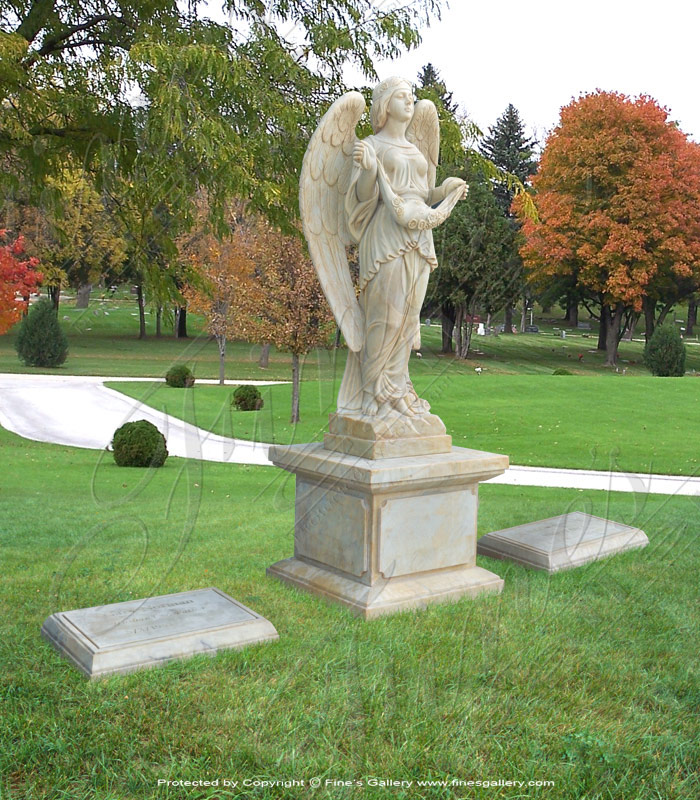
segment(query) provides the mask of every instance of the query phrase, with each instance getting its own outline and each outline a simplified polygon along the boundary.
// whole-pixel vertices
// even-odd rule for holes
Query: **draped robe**
[[[362,170],[356,166],[345,202],[349,229],[354,239],[359,242],[360,290],[358,301],[364,315],[364,343],[359,353],[350,351],[338,398],[338,413],[362,413],[363,396],[373,397],[378,405],[405,398],[410,405],[416,397],[407,374],[411,348],[420,344],[420,311],[425,295],[430,272],[437,266],[431,229],[410,229],[401,225],[392,211],[384,203],[376,183],[371,197],[365,201],[358,200],[356,186]],[[392,189],[400,198],[418,200],[430,206],[433,193],[428,184],[428,163],[415,145],[391,143],[375,135],[365,139],[374,149]]]

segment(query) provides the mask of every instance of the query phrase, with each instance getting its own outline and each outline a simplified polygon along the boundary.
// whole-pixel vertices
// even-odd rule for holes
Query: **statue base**
[[[448,453],[452,450],[452,437],[446,434],[445,425],[437,415],[426,414],[409,418],[399,414],[380,418],[361,415],[355,416],[336,413],[329,415],[329,433],[324,435],[324,449],[369,459],[395,458]]]
[[[500,592],[504,584],[500,577],[476,565],[477,503],[479,482],[502,474],[508,466],[507,456],[454,447],[449,453],[370,460],[327,450],[320,444],[272,446],[268,454],[274,464],[296,475],[295,530],[294,556],[268,567],[268,575],[346,606],[355,614],[368,618],[487,592]]]

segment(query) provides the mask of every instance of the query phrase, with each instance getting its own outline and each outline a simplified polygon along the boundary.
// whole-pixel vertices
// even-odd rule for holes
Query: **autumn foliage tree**
[[[189,283],[183,290],[183,295],[190,310],[205,317],[208,332],[215,338],[219,351],[219,383],[224,384],[226,343],[241,330],[236,324],[237,314],[236,301],[252,289],[255,266],[255,238],[247,222],[241,218],[232,221],[233,232],[227,237],[218,237],[198,226],[196,233],[180,239],[179,246],[181,256],[187,263],[191,277]],[[201,216],[200,227],[206,221]]]
[[[9,241],[8,231],[0,230],[0,334],[4,333],[21,318],[22,314],[26,311],[30,295],[38,289],[42,279],[42,275],[37,269],[39,263],[38,259],[26,257],[23,237],[17,237],[13,242]]]
[[[534,183],[539,222],[523,217],[524,242],[521,252],[530,280],[542,285],[561,275],[574,278],[576,286],[594,293],[601,305],[601,324],[605,326],[607,364],[615,366],[622,319],[626,311],[640,311],[645,303],[654,302],[665,292],[684,283],[690,292],[700,276],[700,146],[690,142],[655,101],[645,96],[634,100],[618,93],[598,92],[578,98],[562,109],[560,121],[547,142]]]
[[[291,353],[293,385],[291,423],[299,421],[300,356],[305,355],[315,348],[328,346],[335,330],[333,318],[313,267],[299,236],[284,234],[263,218],[257,218],[252,224],[249,251],[255,263],[254,275],[240,282],[235,304],[236,312],[233,318],[233,329],[238,337],[261,344],[271,343],[279,350]]]

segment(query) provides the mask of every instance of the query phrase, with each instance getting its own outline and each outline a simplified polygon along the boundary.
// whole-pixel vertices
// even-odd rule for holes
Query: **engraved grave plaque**
[[[42,635],[80,670],[91,678],[114,673],[121,673],[165,663],[170,660],[186,658],[199,653],[214,655],[217,651],[277,639],[278,633],[270,622],[215,587],[64,612],[58,612],[49,617],[41,628]]]

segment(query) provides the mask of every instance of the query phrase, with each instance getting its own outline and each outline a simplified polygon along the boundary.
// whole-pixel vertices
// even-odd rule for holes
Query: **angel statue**
[[[418,431],[420,419],[429,416],[429,404],[418,397],[409,378],[408,367],[411,350],[420,348],[420,313],[430,273],[437,265],[431,230],[445,220],[468,189],[464,180],[448,177],[439,188],[435,184],[439,147],[439,121],[434,103],[424,99],[414,105],[413,86],[403,78],[391,77],[378,84],[373,92],[370,117],[374,134],[359,141],[354,130],[365,110],[364,97],[351,90],[333,103],[311,138],[302,167],[300,186],[300,207],[305,236],[322,287],[350,350],[338,398],[338,415],[401,422],[400,428]],[[359,294],[357,298],[350,275],[346,247],[359,244]]]

